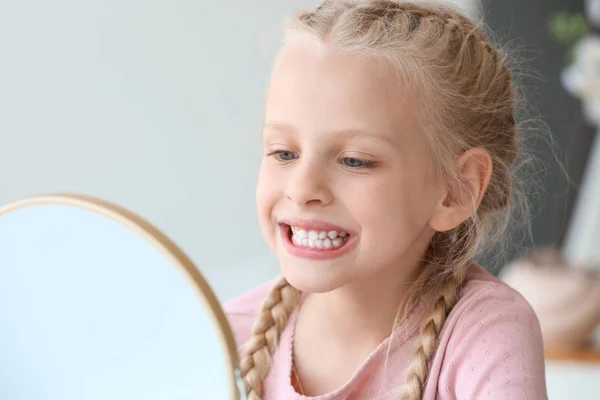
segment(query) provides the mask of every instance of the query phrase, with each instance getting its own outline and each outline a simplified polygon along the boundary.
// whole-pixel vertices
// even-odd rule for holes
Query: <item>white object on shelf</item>
[[[593,144],[584,174],[570,224],[568,228],[567,233],[563,247],[563,254],[568,264],[585,266],[592,265],[600,265],[600,142],[596,136]]]
[[[597,67],[600,60],[600,36],[593,34],[585,36],[577,42],[575,49],[575,61],[566,67],[561,75],[561,80],[564,87],[574,96],[581,99],[583,115],[590,124],[597,125],[600,121],[600,72]]]
[[[596,0],[586,0],[585,3],[585,7],[586,15],[591,22],[596,26],[600,26],[600,1]]]
[[[590,399],[596,399],[600,390],[600,365],[588,363],[562,362],[547,362],[546,367],[546,382],[548,395],[548,399],[555,400]]]

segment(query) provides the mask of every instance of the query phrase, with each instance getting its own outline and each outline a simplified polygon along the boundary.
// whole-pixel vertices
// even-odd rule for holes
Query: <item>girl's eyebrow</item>
[[[362,137],[368,139],[375,139],[397,146],[397,144],[393,140],[386,136],[382,134],[368,131],[361,129],[341,129],[343,130],[332,131],[327,133],[335,136],[358,137]],[[287,123],[276,121],[267,121],[264,126],[264,128],[272,129],[292,134],[297,134],[298,130],[294,126]]]

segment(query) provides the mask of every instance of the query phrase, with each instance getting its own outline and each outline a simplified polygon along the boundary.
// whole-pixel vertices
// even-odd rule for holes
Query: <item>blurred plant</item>
[[[553,38],[567,47],[567,50],[565,56],[567,64],[573,62],[574,58],[574,49],[577,42],[586,35],[588,34],[589,28],[586,17],[583,13],[577,13],[561,12],[553,16],[550,21],[550,32]]]

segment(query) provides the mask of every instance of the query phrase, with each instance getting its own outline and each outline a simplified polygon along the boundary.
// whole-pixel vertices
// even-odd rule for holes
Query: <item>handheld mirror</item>
[[[200,272],[183,252],[161,232],[129,211],[100,199],[71,195],[47,195],[28,198],[0,208],[0,398],[6,400],[159,400],[239,399],[244,397],[238,371],[238,358],[233,335],[217,299]]]

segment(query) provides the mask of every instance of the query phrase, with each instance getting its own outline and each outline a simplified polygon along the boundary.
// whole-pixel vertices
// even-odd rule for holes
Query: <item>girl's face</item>
[[[412,274],[433,232],[429,223],[443,193],[431,178],[429,149],[426,137],[417,124],[415,104],[399,78],[377,63],[346,54],[318,53],[307,46],[295,44],[283,48],[275,65],[267,97],[264,133],[264,153],[257,190],[258,213],[262,231],[269,245],[279,259],[283,274],[292,285],[305,292],[324,292],[374,277],[393,276],[397,279]]]

